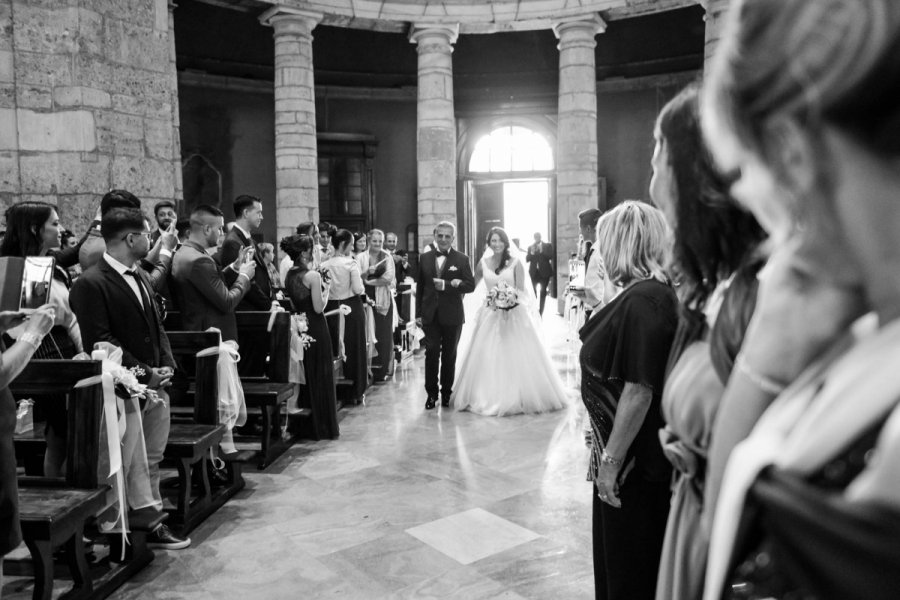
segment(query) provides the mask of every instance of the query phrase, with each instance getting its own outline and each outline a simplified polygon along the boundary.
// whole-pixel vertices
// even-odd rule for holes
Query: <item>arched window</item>
[[[478,141],[472,154],[469,165],[470,172],[513,172],[546,171],[553,169],[553,156],[551,147],[543,136],[527,128],[518,126],[504,126],[493,131]]]

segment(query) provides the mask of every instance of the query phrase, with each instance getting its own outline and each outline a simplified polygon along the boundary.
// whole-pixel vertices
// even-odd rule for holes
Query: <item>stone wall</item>
[[[40,200],[58,204],[62,224],[78,233],[84,232],[103,194],[113,188],[126,188],[140,197],[148,214],[153,204],[161,199],[178,200],[182,198],[177,88],[173,38],[167,0],[27,0],[0,0],[0,209],[21,200]]]

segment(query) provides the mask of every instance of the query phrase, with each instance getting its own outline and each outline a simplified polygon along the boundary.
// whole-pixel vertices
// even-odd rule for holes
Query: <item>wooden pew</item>
[[[179,473],[177,485],[177,507],[169,513],[182,534],[186,534],[219,508],[245,486],[241,466],[255,454],[249,450],[229,455],[219,454],[225,460],[228,483],[222,487],[211,487],[207,472],[209,451],[220,443],[225,427],[218,422],[218,378],[217,374],[218,354],[197,357],[198,352],[219,345],[220,335],[214,332],[199,332],[169,331],[167,335],[177,364],[186,377],[182,381],[186,383],[188,377],[194,383],[191,395],[187,394],[187,385],[181,386],[176,382],[170,390],[171,408],[173,419],[165,457],[175,463]],[[199,484],[196,496],[191,499],[193,484]],[[180,416],[184,422],[178,422]]]
[[[100,383],[75,389],[79,381],[101,374],[100,361],[33,360],[9,387],[16,397],[46,394],[66,394],[68,408],[67,467],[65,480],[24,476],[19,479],[19,503],[21,528],[32,558],[35,583],[33,599],[51,599],[53,590],[53,549],[63,545],[74,586],[70,597],[104,598],[154,559],[154,554],[146,545],[147,534],[163,522],[165,516],[154,511],[134,511],[129,514],[130,546],[126,560],[120,563],[109,563],[105,572],[96,575],[89,570],[82,540],[85,522],[104,507],[108,487],[98,479],[98,466],[101,444],[106,442],[100,438],[103,407],[103,397]],[[117,551],[117,545],[112,543],[110,553]]]
[[[239,346],[243,335],[250,333],[264,338],[268,343],[268,354],[263,368],[258,372],[242,375],[241,380],[249,416],[260,416],[262,429],[257,438],[260,444],[258,468],[263,470],[295,442],[294,428],[288,426],[287,404],[296,397],[295,385],[288,381],[290,354],[290,315],[286,312],[276,313],[271,333],[267,331],[270,312],[237,311],[236,315]],[[169,312],[165,322],[166,331],[182,331],[180,312]],[[310,418],[312,412],[300,409],[289,417],[293,419]],[[236,435],[235,442],[246,441],[245,437]],[[192,398],[195,390],[189,387],[188,394]]]

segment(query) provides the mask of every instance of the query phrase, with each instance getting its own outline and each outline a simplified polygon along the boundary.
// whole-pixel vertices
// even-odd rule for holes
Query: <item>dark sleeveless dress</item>
[[[337,419],[336,393],[333,372],[333,357],[330,333],[324,314],[314,311],[310,289],[303,284],[303,277],[308,270],[304,267],[294,267],[288,272],[285,282],[285,290],[291,300],[296,311],[306,313],[309,325],[308,335],[316,340],[305,350],[303,362],[306,381],[306,385],[301,387],[299,399],[300,405],[312,410],[311,436],[315,439],[333,439],[339,437],[339,427]]]

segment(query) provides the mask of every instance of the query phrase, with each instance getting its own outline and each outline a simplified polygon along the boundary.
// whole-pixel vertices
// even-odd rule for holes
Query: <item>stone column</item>
[[[176,51],[174,27],[174,10],[178,5],[169,0],[168,5],[168,29],[170,54],[169,58],[170,64],[169,76],[172,95],[172,156],[173,164],[174,200],[178,209],[178,213],[182,214],[185,209],[184,205],[182,161],[180,139],[180,122],[178,88],[178,81],[176,65]]]
[[[277,239],[294,233],[297,225],[307,221],[318,222],[318,181],[315,102],[312,48],[312,31],[322,18],[322,13],[275,5],[260,16],[261,23],[274,27],[275,49],[275,76],[274,80],[276,185],[275,212]]]
[[[567,263],[569,255],[576,247],[579,233],[577,214],[584,209],[598,206],[598,173],[596,75],[594,49],[596,45],[595,34],[605,31],[606,25],[597,13],[592,13],[555,23],[553,30],[559,40],[558,48],[560,52],[559,74],[557,148],[557,288],[561,293],[567,282]],[[560,292],[558,306],[562,312],[564,299]]]
[[[729,5],[729,0],[705,0],[700,2],[706,11],[704,16],[705,28],[704,69],[708,67],[709,63],[715,52],[725,23]]]
[[[417,142],[417,188],[419,248],[423,247],[426,241],[430,241],[434,227],[440,221],[447,220],[457,223],[456,199],[456,128],[454,108],[452,62],[452,45],[458,37],[458,25],[436,24],[413,24],[410,30],[409,40],[417,45],[418,61]]]

